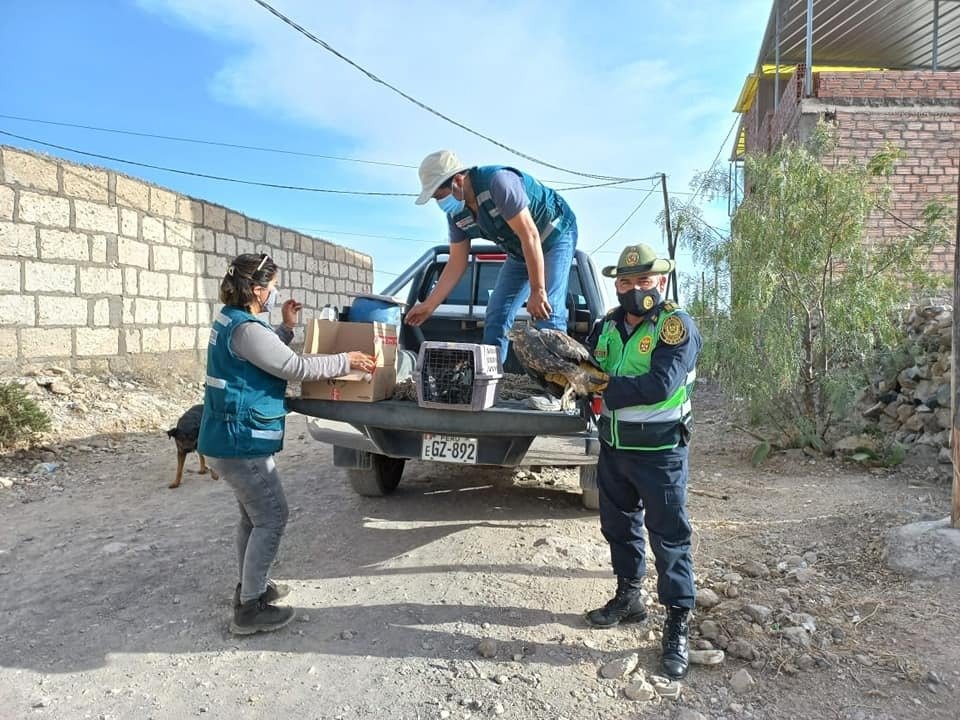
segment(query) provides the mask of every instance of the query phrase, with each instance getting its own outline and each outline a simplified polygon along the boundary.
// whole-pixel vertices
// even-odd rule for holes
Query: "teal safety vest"
[[[520,239],[501,215],[492,198],[490,191],[490,181],[496,171],[507,170],[516,174],[521,178],[528,198],[528,208],[539,232],[544,252],[550,250],[556,240],[575,220],[573,212],[560,195],[525,173],[510,167],[498,166],[473,167],[468,171],[471,184],[478,202],[478,213],[476,219],[468,207],[456,215],[451,216],[456,225],[471,239],[484,239],[494,242],[512,257],[522,261],[524,258]]]
[[[198,452],[215,458],[258,457],[270,455],[282,449],[286,412],[284,398],[287,382],[236,356],[231,347],[231,336],[236,327],[246,322],[258,322],[269,328],[269,324],[240,308],[225,306],[217,313],[210,334],[207,356],[204,409],[198,441]]]
[[[656,451],[674,449],[681,443],[682,424],[690,422],[691,414],[690,390],[695,379],[695,369],[688,372],[686,382],[662,402],[648,405],[637,405],[610,411],[604,401],[598,426],[600,439],[616,449],[644,451]],[[674,306],[664,308],[654,320],[648,319],[641,323],[624,344],[614,319],[606,320],[593,354],[601,366],[610,376],[639,376],[650,372],[652,354],[657,345],[664,322],[678,311]]]

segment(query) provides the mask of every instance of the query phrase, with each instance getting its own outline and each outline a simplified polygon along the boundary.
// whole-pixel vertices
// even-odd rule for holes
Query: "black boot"
[[[661,668],[665,675],[673,679],[681,679],[686,676],[688,669],[688,637],[689,629],[688,625],[689,609],[677,607],[669,607],[667,618],[664,625],[662,640],[662,647]]]
[[[247,635],[259,632],[268,632],[280,629],[289,623],[295,617],[295,609],[288,607],[280,607],[268,604],[262,597],[242,604],[235,608],[233,620],[230,625],[230,631],[237,635]]]
[[[290,587],[284,584],[280,584],[276,583],[272,580],[268,580],[266,591],[261,595],[261,599],[268,603],[273,603],[287,596],[290,592]],[[240,599],[241,589],[241,585],[239,582],[236,586],[233,601],[233,605],[235,609],[239,607],[241,603]]]
[[[589,624],[596,627],[603,628],[614,627],[621,623],[637,623],[646,620],[646,611],[641,596],[641,578],[627,578],[618,576],[618,586],[615,596],[602,607],[588,612],[586,617]]]

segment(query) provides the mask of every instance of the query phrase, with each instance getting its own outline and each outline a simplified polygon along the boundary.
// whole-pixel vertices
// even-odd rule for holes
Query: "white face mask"
[[[276,287],[272,287],[269,291],[267,298],[261,302],[261,312],[268,313],[272,310],[275,305],[277,299],[278,291]]]

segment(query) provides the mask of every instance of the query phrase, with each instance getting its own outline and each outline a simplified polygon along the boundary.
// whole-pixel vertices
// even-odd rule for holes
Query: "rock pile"
[[[953,312],[951,307],[944,305],[929,305],[911,309],[905,316],[905,328],[907,337],[906,350],[886,376],[877,378],[865,392],[861,409],[862,415],[868,422],[868,430],[873,429],[904,445],[922,444],[938,449],[941,462],[950,462],[949,443],[951,420],[950,414],[951,392],[951,355]],[[861,441],[869,447],[868,437],[847,439]]]

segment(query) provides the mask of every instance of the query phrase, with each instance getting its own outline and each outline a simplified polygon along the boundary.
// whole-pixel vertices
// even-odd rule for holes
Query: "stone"
[[[483,638],[478,644],[476,649],[477,649],[478,654],[485,658],[492,658],[496,656],[498,649],[498,644],[493,638]]]
[[[730,681],[730,686],[732,691],[738,694],[743,694],[750,691],[756,685],[755,681],[746,669],[741,669],[734,674]]]
[[[807,630],[802,627],[795,626],[785,628],[781,631],[782,636],[795,646],[803,648],[808,648],[811,644],[811,637]]]
[[[709,609],[714,607],[720,603],[720,597],[712,589],[706,588],[700,588],[696,594],[696,605],[705,609]]]
[[[941,520],[916,522],[892,530],[887,534],[884,559],[888,567],[896,571],[913,577],[932,578],[960,577],[960,532],[950,526],[950,517]]]
[[[710,620],[705,620],[700,623],[700,633],[702,637],[711,640],[716,640],[720,635],[721,630],[719,625],[717,622]]]
[[[633,672],[637,667],[639,662],[639,658],[638,654],[634,653],[625,657],[614,660],[607,663],[601,668],[600,675],[607,679],[623,678]]]
[[[638,682],[632,683],[624,688],[624,695],[628,698],[635,701],[650,701],[657,695],[656,691],[652,685],[644,679]]]
[[[708,650],[689,650],[689,660],[691,664],[708,666],[722,664],[725,659],[725,654],[723,650],[710,649]]]
[[[726,651],[730,656],[746,660],[752,660],[760,655],[754,646],[749,641],[739,638],[727,644]]]
[[[758,578],[767,578],[770,574],[769,568],[764,564],[754,560],[748,560],[739,567],[743,573],[751,577]]]
[[[743,613],[752,620],[757,623],[762,625],[769,619],[772,612],[770,608],[762,605],[748,604],[743,607]]]
[[[816,575],[816,571],[810,568],[799,567],[790,571],[787,575],[787,579],[798,584],[804,584],[813,580]]]

